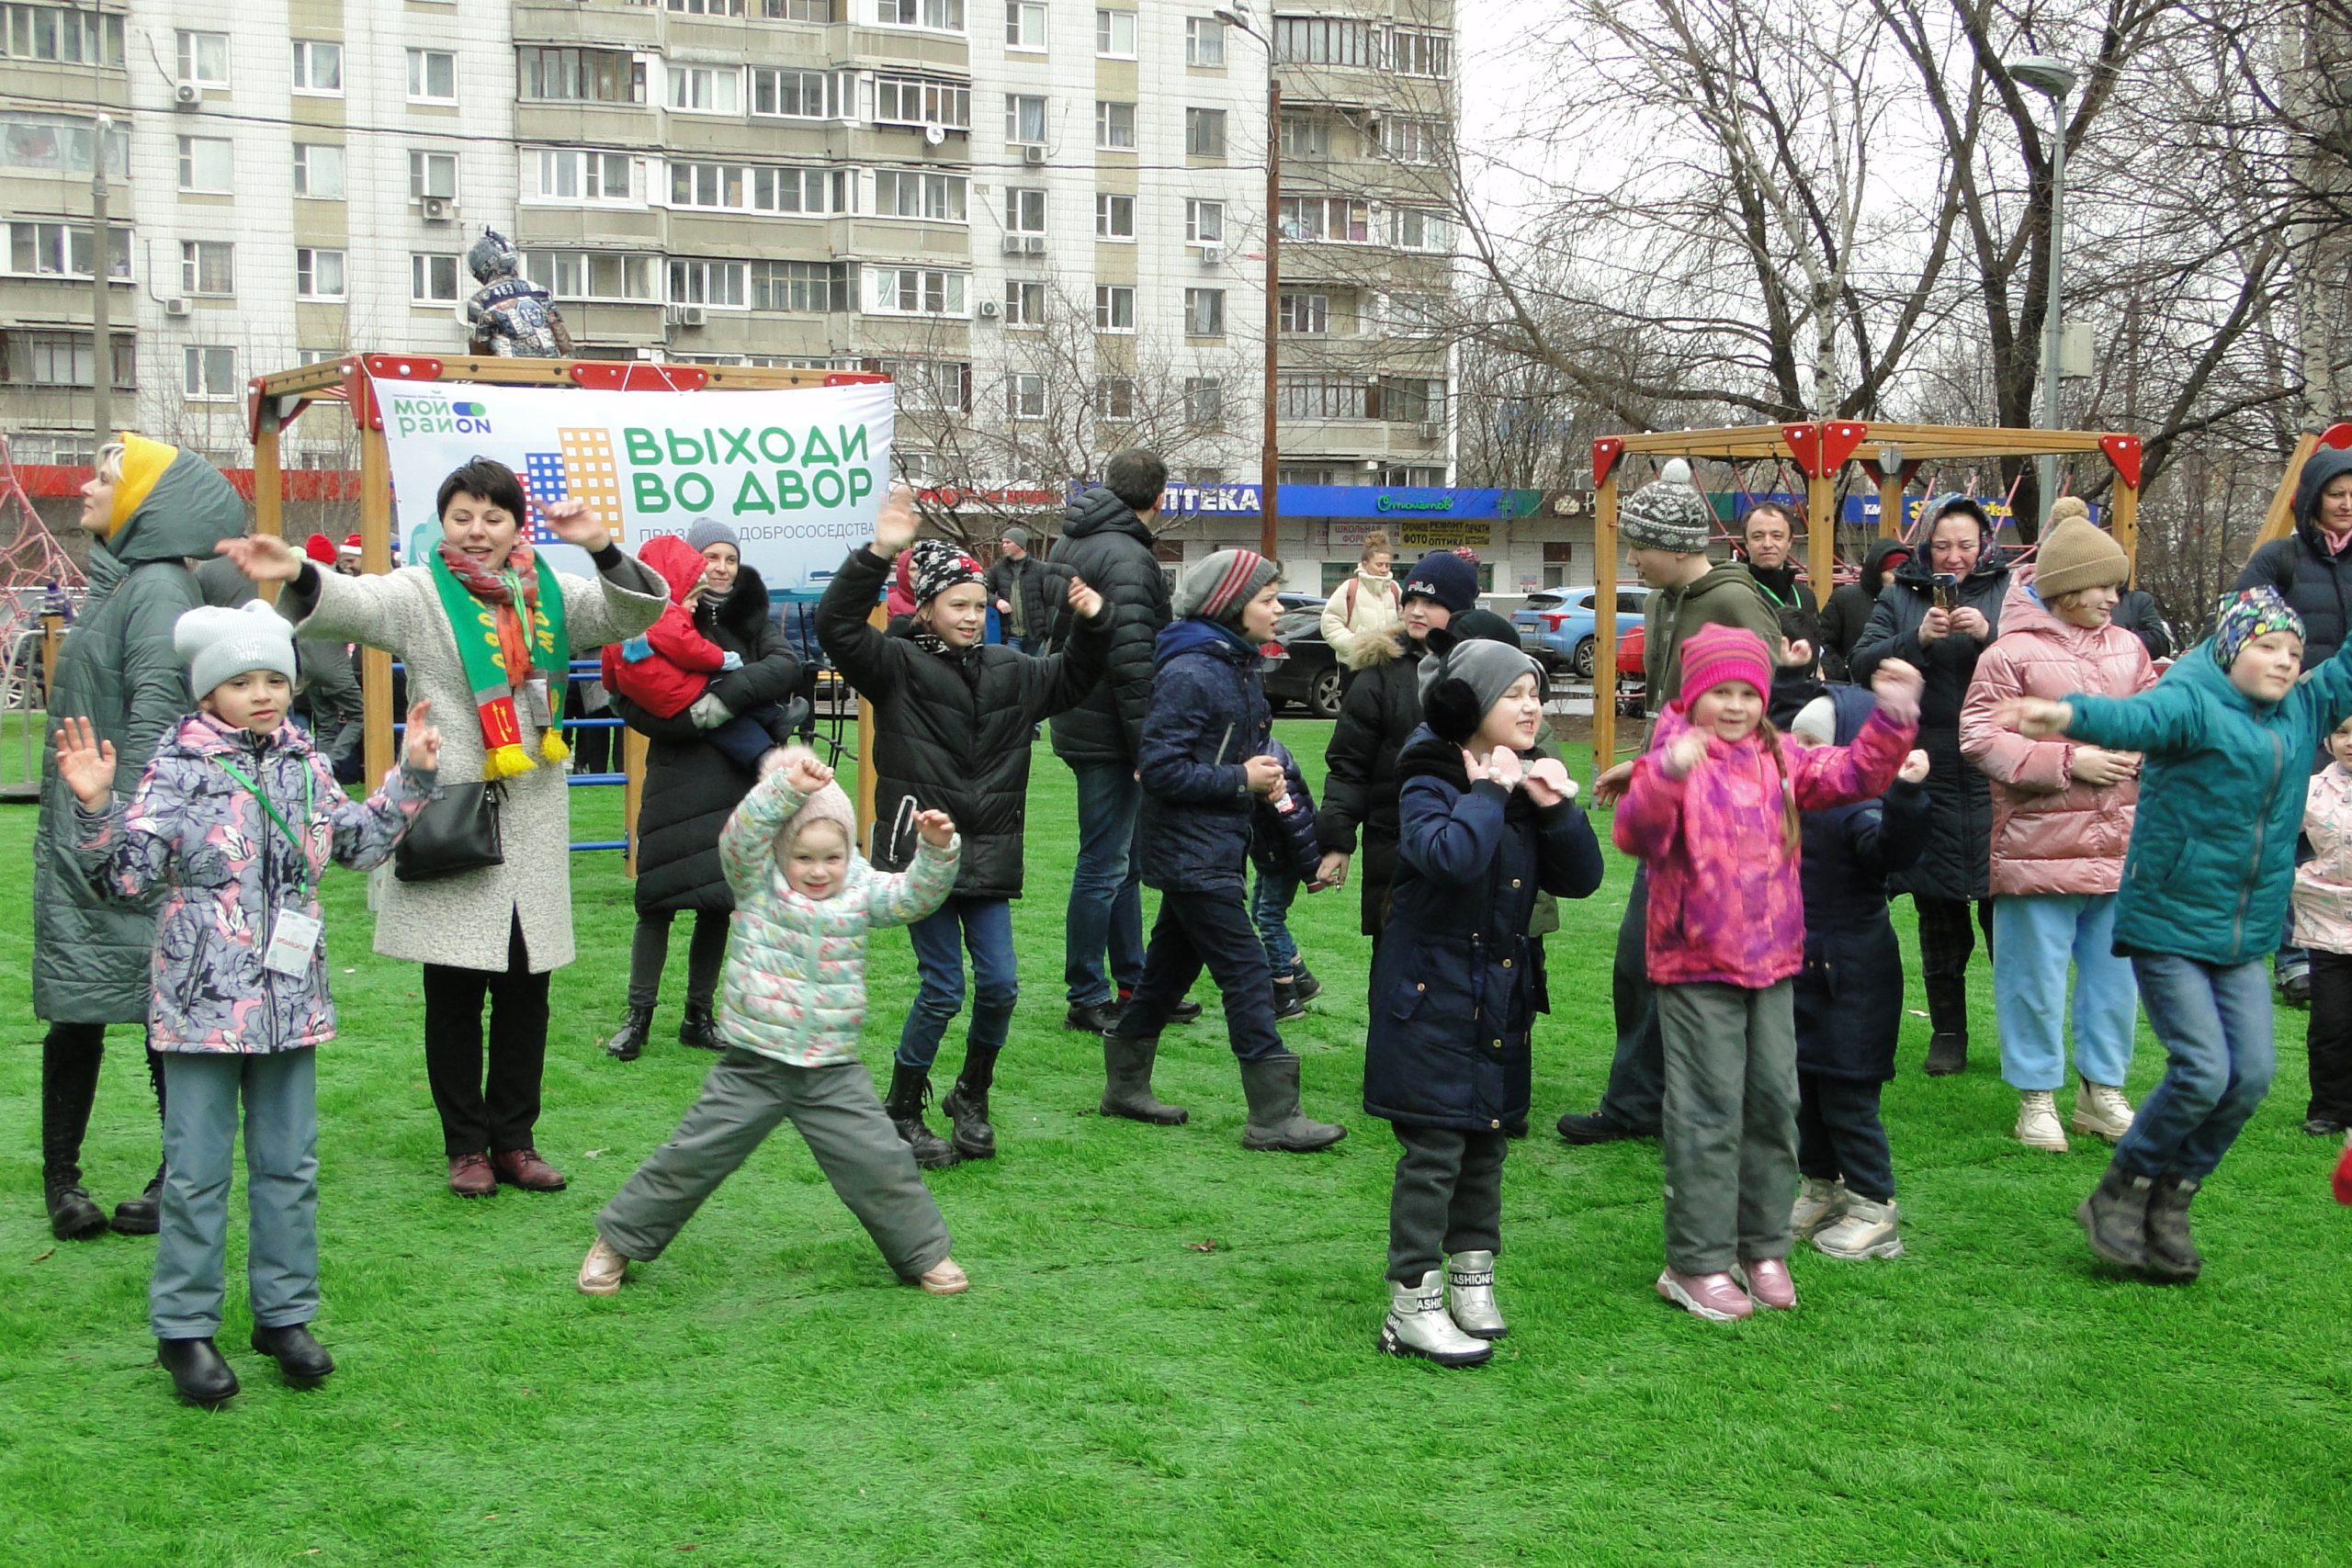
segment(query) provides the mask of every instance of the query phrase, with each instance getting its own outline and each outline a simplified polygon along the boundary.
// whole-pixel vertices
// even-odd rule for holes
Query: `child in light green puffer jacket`
[[[598,1235],[580,1270],[579,1288],[590,1295],[617,1292],[629,1261],[656,1258],[691,1216],[784,1119],[791,1119],[835,1190],[865,1225],[897,1274],[934,1294],[958,1293],[969,1281],[949,1256],[949,1235],[906,1144],[898,1137],[855,1052],[865,1010],[865,963],[868,931],[921,919],[944,900],[956,879],[961,840],[944,812],[917,813],[921,843],[906,873],[881,873],[854,852],[854,812],[831,771],[797,748],[744,798],[720,835],[720,856],[737,903],[718,1023],[729,1047],[672,1139],[648,1158],[596,1218]]]

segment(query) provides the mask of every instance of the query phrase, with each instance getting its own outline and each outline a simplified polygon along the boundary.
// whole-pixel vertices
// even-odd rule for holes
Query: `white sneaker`
[[[1418,1282],[1391,1282],[1391,1305],[1378,1338],[1379,1348],[1390,1355],[1421,1357],[1444,1366],[1474,1365],[1489,1359],[1493,1353],[1492,1344],[1464,1333],[1447,1311],[1440,1270],[1430,1270]]]
[[[1848,1260],[1900,1257],[1904,1250],[1898,1231],[1900,1214],[1893,1200],[1882,1204],[1849,1192],[1838,1219],[1812,1237],[1815,1248],[1825,1255]]]
[[[2069,1146],[2055,1109],[2053,1091],[2021,1091],[2021,1102],[2014,1131],[2015,1137],[2027,1146],[2064,1153]]]
[[[2135,1112],[2120,1088],[2097,1084],[2082,1078],[2071,1122],[2073,1131],[2114,1142],[2129,1132]]]
[[[1842,1183],[1809,1177],[1804,1179],[1792,1210],[1791,1229],[1792,1237],[1799,1240],[1810,1238],[1837,1217],[1847,1196]]]

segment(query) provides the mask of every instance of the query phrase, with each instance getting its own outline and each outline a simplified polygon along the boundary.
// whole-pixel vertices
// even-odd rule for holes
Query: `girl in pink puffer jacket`
[[[2079,694],[2128,697],[2154,684],[2154,673],[2142,639],[2110,621],[2130,566],[2121,547],[2082,516],[2063,520],[2044,536],[2033,577],[2013,579],[2000,618],[2001,634],[1980,659],[1961,715],[1961,750],[1991,781],[1994,812],[1990,863],[1994,905],[1992,957],[2004,1078],[2022,1095],[2014,1136],[2031,1148],[2066,1149],[2053,1099],[2065,1075],[2064,1025],[2070,958],[2074,968],[2073,1030],[2080,1087],[2071,1124],[2076,1132],[2113,1140],[2129,1129],[2133,1112],[2122,1091],[2133,1044],[2138,994],[2129,962],[2112,952],[2113,921],[2137,798],[2138,757],[2062,739],[2030,739],[1996,722],[1998,705],[2021,695],[2056,701]]]

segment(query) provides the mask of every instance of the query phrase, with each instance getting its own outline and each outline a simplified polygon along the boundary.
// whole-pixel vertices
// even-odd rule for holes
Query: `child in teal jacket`
[[[2322,739],[2352,714],[2352,643],[2307,676],[2301,674],[2303,623],[2274,588],[2248,589],[2225,603],[2211,638],[2183,656],[2153,690],[2125,699],[2078,695],[2060,704],[2026,697],[2003,705],[2000,720],[2032,737],[2057,736],[2144,756],[2140,799],[2114,923],[2116,951],[2130,957],[2149,1022],[2168,1053],[2167,1070],[2117,1146],[2109,1168],[2076,1213],[2098,1256],[2152,1280],[2185,1283],[2202,1269],[2188,1226],[2188,1206],[2267,1091],[2275,1068],[2272,1011],[2264,965],[2289,902],[2311,756]]]

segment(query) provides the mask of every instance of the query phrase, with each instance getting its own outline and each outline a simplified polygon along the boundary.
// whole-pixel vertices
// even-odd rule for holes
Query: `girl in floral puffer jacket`
[[[362,870],[389,858],[433,790],[440,740],[423,703],[410,712],[402,767],[366,803],[350,802],[302,732],[287,722],[296,671],[291,628],[265,603],[237,610],[201,606],[177,618],[173,644],[190,668],[200,707],[159,744],[128,807],[113,795],[116,753],[84,720],[68,720],[58,735],[57,771],[77,798],[75,855],[98,896],[131,902],[160,889],[148,1037],[164,1065],[164,1168],[150,1313],[160,1359],[185,1398],[211,1405],[235,1394],[239,1383],[213,1342],[222,1316],[228,1199],[242,1100],[247,1169],[254,1349],[274,1357],[291,1382],[317,1382],[334,1363],[307,1331],[318,1304],[314,1047],[334,1036],[316,885],[330,861]]]
[[[877,927],[912,924],[940,906],[956,882],[961,846],[953,821],[936,809],[914,814],[920,844],[908,872],[883,874],[854,852],[854,811],[830,770],[797,746],[743,800],[720,834],[719,853],[736,904],[718,1025],[729,1046],[673,1138],[648,1158],[596,1218],[597,1237],[579,1272],[579,1290],[595,1296],[617,1292],[630,1261],[657,1258],[699,1207],[785,1118],[792,1120],[835,1190],[867,1229],[897,1274],[937,1295],[965,1291],[969,1281],[951,1258],[944,1224],[856,1054],[866,1007],[865,971],[867,933]]]
[[[1905,760],[1916,734],[1921,676],[1902,660],[1883,660],[1872,678],[1879,704],[1849,747],[1804,747],[1778,734],[1763,716],[1771,665],[1761,638],[1742,628],[1704,626],[1684,645],[1682,694],[1665,712],[1650,751],[1637,761],[1612,829],[1618,848],[1645,859],[1649,875],[1645,961],[1657,992],[1666,1067],[1663,1122],[1667,1268],[1656,1283],[1660,1296],[1710,1321],[1747,1318],[1757,1303],[1785,1310],[1797,1304],[1785,1260],[1791,1243],[1791,1199],[1796,1189],[1796,1051],[1792,979],[1804,968],[1804,922],[1798,863],[1799,815],[1883,795]]]

